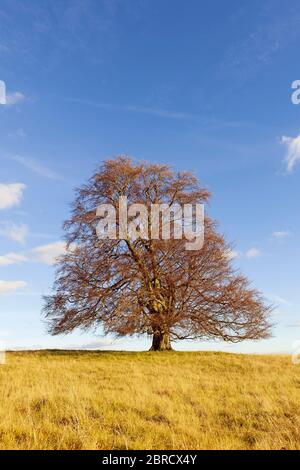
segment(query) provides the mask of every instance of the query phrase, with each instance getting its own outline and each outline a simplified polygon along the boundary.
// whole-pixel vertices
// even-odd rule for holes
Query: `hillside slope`
[[[293,365],[289,356],[258,356],[203,352],[196,353],[180,352],[153,353],[41,351],[7,353],[7,364],[0,366],[0,449],[282,449],[300,449],[300,366]]]

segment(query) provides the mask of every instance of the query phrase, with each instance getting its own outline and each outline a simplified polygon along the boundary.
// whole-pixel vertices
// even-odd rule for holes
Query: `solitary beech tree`
[[[233,268],[230,254],[231,248],[217,232],[215,222],[205,216],[205,239],[203,247],[196,251],[186,249],[186,239],[180,239],[132,239],[128,233],[123,239],[99,239],[97,232],[98,217],[97,209],[100,204],[109,204],[114,207],[117,215],[116,229],[118,229],[119,201],[120,196],[126,196],[129,204],[137,203],[145,205],[150,210],[151,204],[165,203],[170,204],[202,204],[208,201],[210,195],[193,174],[186,172],[174,172],[169,166],[142,162],[136,164],[129,158],[122,156],[105,162],[87,184],[77,190],[71,217],[64,225],[67,243],[70,248],[59,260],[53,294],[45,298],[44,313],[48,320],[52,334],[68,333],[77,328],[86,330],[102,326],[105,333],[112,333],[118,336],[147,334],[152,336],[152,350],[171,350],[171,340],[188,339],[221,339],[231,342],[268,337],[270,328],[269,317],[271,308],[265,304],[261,294],[249,286],[248,280]]]

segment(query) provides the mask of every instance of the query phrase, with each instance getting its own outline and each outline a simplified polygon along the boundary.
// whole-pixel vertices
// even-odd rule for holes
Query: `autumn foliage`
[[[140,203],[150,208],[151,204],[164,203],[175,204],[202,204],[207,202],[210,195],[193,174],[186,172],[174,172],[169,166],[141,162],[135,163],[127,157],[120,157],[104,162],[87,184],[78,189],[71,216],[64,226],[68,244],[74,248],[59,260],[53,294],[46,298],[44,310],[53,334],[72,332],[75,328],[88,329],[102,327],[105,333],[111,333],[119,336],[148,334],[152,336],[152,350],[171,350],[171,341],[183,339],[208,339],[217,338],[233,342],[249,339],[260,339],[268,336],[270,327],[269,320],[270,309],[259,292],[251,288],[247,279],[234,269],[229,255],[231,248],[217,231],[216,223],[206,216],[205,221],[205,242],[201,250],[191,251],[185,249],[185,240],[138,239],[133,241],[129,236],[123,239],[99,239],[96,232],[98,220],[96,209],[101,204],[112,204],[118,214],[119,196],[126,196],[129,204]]]

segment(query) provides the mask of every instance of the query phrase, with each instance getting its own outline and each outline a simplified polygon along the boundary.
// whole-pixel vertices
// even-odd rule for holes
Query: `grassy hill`
[[[300,366],[293,365],[288,356],[260,356],[207,353],[170,352],[162,353],[40,351],[7,353],[7,364],[0,366],[0,449],[282,449],[300,449]]]

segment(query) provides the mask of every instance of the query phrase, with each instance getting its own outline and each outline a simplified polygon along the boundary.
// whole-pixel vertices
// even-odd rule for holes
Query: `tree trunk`
[[[160,331],[154,331],[153,336],[152,345],[150,351],[163,351],[172,350],[170,339],[170,335],[168,333],[164,333]]]

